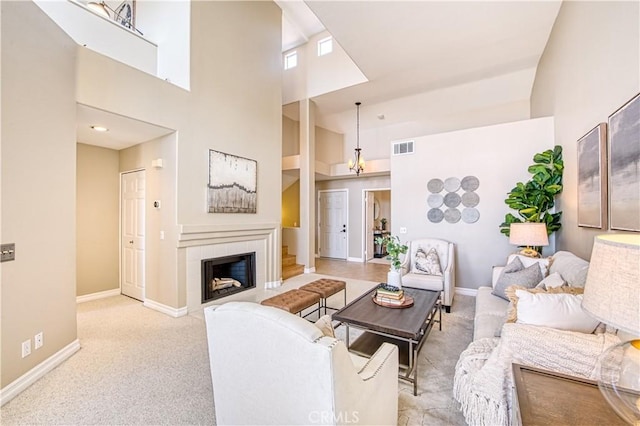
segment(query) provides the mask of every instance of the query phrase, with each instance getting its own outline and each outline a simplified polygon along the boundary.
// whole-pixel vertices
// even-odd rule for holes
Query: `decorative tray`
[[[407,308],[413,306],[414,302],[414,301],[413,297],[409,296],[405,296],[405,301],[401,304],[395,304],[379,301],[377,299],[375,294],[373,294],[372,297],[373,302],[378,305],[383,307],[400,309]]]

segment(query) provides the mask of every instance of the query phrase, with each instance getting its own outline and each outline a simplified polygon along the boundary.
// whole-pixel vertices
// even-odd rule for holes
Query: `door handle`
[[[132,244],[134,243],[134,240],[130,240],[129,243]]]

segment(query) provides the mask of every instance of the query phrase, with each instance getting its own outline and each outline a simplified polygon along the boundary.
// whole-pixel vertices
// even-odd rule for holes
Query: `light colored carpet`
[[[78,305],[78,334],[82,349],[65,362],[0,409],[0,420],[3,425],[52,424],[80,425],[151,424],[215,424],[215,419],[204,322],[201,313],[175,319],[143,307],[141,303],[123,296],[117,296]],[[400,381],[398,424],[403,425],[465,425],[464,420],[451,396],[454,368],[459,354],[471,340],[473,319],[474,297],[456,295],[451,314],[443,314],[443,330],[433,329],[419,357],[419,381],[418,396],[413,397],[411,384]],[[278,289],[256,291],[247,299],[257,301],[326,276],[315,274],[307,274],[289,279]],[[350,301],[377,283],[347,279],[347,297]],[[342,295],[335,295],[329,301],[330,306],[342,306]],[[344,334],[344,327],[337,327],[338,335]],[[241,293],[233,299],[243,300]]]

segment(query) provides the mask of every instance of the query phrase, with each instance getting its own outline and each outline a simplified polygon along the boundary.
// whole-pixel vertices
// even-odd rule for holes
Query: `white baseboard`
[[[0,406],[8,402],[45,375],[70,357],[80,349],[80,341],[76,339],[68,345],[30,370],[26,373],[5,387],[0,390]]]
[[[358,258],[359,257],[348,257],[347,260],[349,262],[354,262],[363,263],[364,261],[362,257]]]
[[[282,285],[282,281],[280,280],[277,281],[265,282],[265,284],[264,288],[267,289],[271,289],[280,287]]]
[[[188,314],[188,307],[174,308],[149,299],[146,299],[142,305],[146,307],[152,309],[170,316],[176,318],[184,316]]]
[[[119,288],[116,289],[108,290],[94,293],[85,295],[77,296],[75,301],[78,303],[82,303],[90,301],[109,297],[116,296],[122,294]]]
[[[304,274],[314,273],[316,272],[316,268],[314,267],[310,268],[306,268],[305,266],[304,270]]]
[[[463,295],[474,296],[474,298],[477,294],[477,289],[465,288],[459,287],[455,287],[455,294],[459,294]]]

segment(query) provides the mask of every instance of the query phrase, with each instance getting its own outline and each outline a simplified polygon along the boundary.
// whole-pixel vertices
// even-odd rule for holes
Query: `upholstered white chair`
[[[453,243],[439,239],[428,238],[413,240],[408,243],[409,246],[402,265],[402,286],[411,287],[439,291],[443,292],[441,301],[447,312],[450,312],[455,290],[455,246]],[[434,275],[428,274],[416,267],[416,255],[420,249],[423,253],[428,253],[433,247],[436,251],[439,259],[440,268],[443,275]]]
[[[216,423],[220,425],[281,425],[396,424],[398,412],[398,347],[385,342],[370,359],[350,354],[342,341],[324,335],[313,323],[280,309],[247,302],[232,302],[204,309],[213,387]]]

